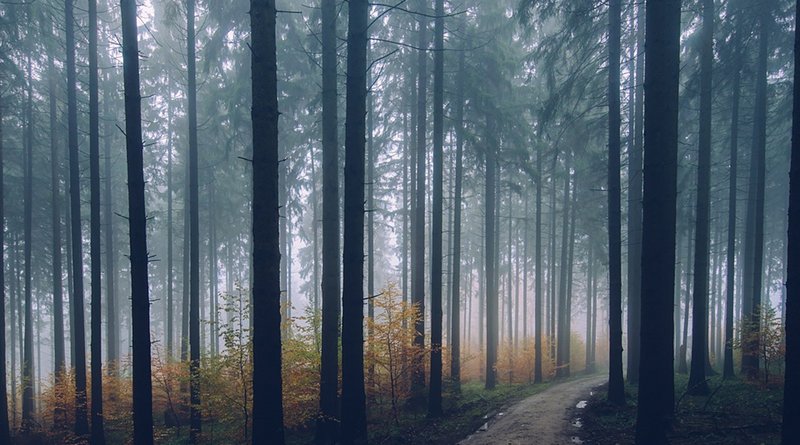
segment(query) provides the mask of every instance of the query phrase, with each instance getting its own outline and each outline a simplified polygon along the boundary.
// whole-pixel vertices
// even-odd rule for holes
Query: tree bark
[[[444,127],[443,123],[444,107],[444,59],[443,54],[444,46],[444,0],[435,0],[434,61],[433,124],[433,194],[431,224],[432,226],[431,253],[431,347],[430,380],[428,406],[428,417],[439,417],[442,413],[442,325],[443,311],[442,307],[443,263],[443,151]]]
[[[486,119],[487,140],[485,158],[485,237],[485,255],[486,283],[485,287],[486,295],[486,342],[485,385],[486,389],[494,389],[497,383],[496,366],[498,351],[498,301],[497,282],[495,264],[495,228],[496,176],[496,128],[492,111],[488,111]]]
[[[800,292],[797,272],[800,267],[800,201],[798,197],[800,193],[800,88],[800,70],[795,70],[794,77],[792,141],[791,148],[790,191],[788,218],[787,261],[786,302],[786,353],[782,437],[782,444],[796,443],[800,437],[800,408],[797,396],[799,391],[797,373],[800,369]],[[794,55],[795,66],[800,66],[800,34],[795,30]],[[800,0],[796,4],[796,23],[800,23]]]
[[[363,319],[364,289],[363,285],[364,247],[364,206],[365,154],[367,75],[367,48],[369,37],[369,8],[367,0],[351,0],[349,4],[347,51],[345,154],[343,274],[342,367],[342,404],[341,441],[344,445],[367,444],[366,401],[364,383],[363,352]]]
[[[451,278],[452,282],[451,330],[450,346],[451,352],[451,379],[458,391],[460,387],[461,327],[460,323],[461,301],[461,236],[462,214],[463,162],[464,128],[464,84],[465,58],[463,50],[459,54],[457,85],[455,108],[456,128],[456,155],[453,227],[453,257]],[[467,274],[468,279],[471,280],[471,275]],[[472,297],[468,293],[467,298]]]
[[[640,377],[637,412],[636,444],[665,444],[674,405],[674,386],[672,332],[673,328],[672,309],[674,293],[675,238],[677,179],[678,118],[678,93],[680,54],[681,0],[646,0],[645,132],[642,261],[642,316]]]
[[[630,150],[628,172],[628,243],[627,276],[628,310],[628,321],[627,382],[637,384],[639,376],[639,366],[641,318],[641,265],[642,219],[642,180],[644,85],[644,41],[645,13],[643,5],[636,2],[637,6],[636,10],[635,55],[630,62],[631,66],[635,65],[632,90],[633,104],[633,135]]]
[[[543,276],[542,265],[542,162],[543,151],[541,149],[537,152],[536,169],[536,207],[535,240],[535,254],[534,323],[534,383],[539,383],[543,382],[542,365],[543,304],[542,285]]]
[[[10,427],[8,413],[8,397],[6,381],[7,366],[5,358],[6,356],[6,341],[5,332],[6,328],[5,307],[5,280],[4,255],[0,255],[0,308],[4,309],[0,311],[0,356],[4,357],[0,364],[0,440],[6,443],[10,443]],[[3,135],[2,129],[3,105],[2,98],[0,98],[0,249],[5,249],[4,188]],[[13,343],[12,341],[11,354],[13,358]],[[13,323],[10,327],[13,336]],[[12,398],[15,396],[12,391]],[[13,370],[13,360],[12,362],[12,372]]]
[[[609,111],[608,197],[609,249],[609,374],[608,400],[614,404],[621,405],[625,403],[624,385],[622,363],[623,348],[622,343],[622,288],[621,265],[621,229],[620,136],[621,117],[620,112],[620,45],[621,23],[621,0],[609,0],[609,87],[608,91]]]
[[[733,59],[735,63],[735,69],[732,87],[730,142],[728,212],[728,227],[726,257],[726,293],[725,316],[725,336],[723,378],[727,379],[734,376],[733,354],[734,330],[734,305],[736,274],[736,235],[737,201],[738,159],[740,99],[741,93],[741,26],[740,10],[734,7],[739,5],[734,2],[729,2],[729,6],[732,10],[729,14],[733,15],[736,25],[733,35]]]
[[[121,0],[121,8],[125,103],[125,123],[129,217],[129,229],[131,276],[133,375],[133,440],[136,444],[149,445],[153,444],[153,435],[150,326],[150,305],[148,285],[148,261],[146,228],[145,186],[143,168],[143,148],[141,117],[141,96],[140,92],[136,4],[135,0]]]
[[[77,114],[74,17],[74,0],[65,0],[67,89],[68,93],[68,131],[69,165],[70,222],[72,259],[73,291],[71,296],[73,319],[71,325],[74,348],[75,388],[75,435],[82,436],[89,433],[86,396],[86,366],[84,312],[83,305],[84,292],[83,283],[80,184]]]
[[[425,166],[426,156],[427,112],[427,85],[428,81],[427,62],[427,50],[428,42],[427,31],[428,19],[420,14],[418,18],[419,34],[418,51],[417,140],[416,193],[413,232],[414,242],[412,264],[413,269],[412,279],[413,283],[412,298],[412,303],[418,310],[419,316],[415,325],[415,333],[413,341],[413,345],[421,350],[424,346],[425,328],[424,318],[425,312],[425,281],[424,277],[425,253],[425,226],[426,170]],[[423,354],[415,354],[412,365],[412,402],[421,405],[424,397],[425,375]],[[425,11],[426,0],[418,0],[418,11]]]
[[[88,0],[89,22],[89,143],[90,179],[90,258],[91,282],[90,286],[91,302],[91,380],[92,384],[91,403],[91,441],[93,445],[101,445],[105,443],[103,420],[102,363],[101,358],[102,345],[101,268],[101,244],[100,193],[99,130],[99,103],[97,35],[97,0]]]
[[[322,234],[322,333],[320,383],[320,414],[317,421],[316,440],[317,445],[332,445],[337,441],[339,420],[338,401],[338,348],[340,309],[340,253],[339,238],[340,234],[339,205],[339,157],[338,126],[336,28],[336,0],[322,0],[322,43],[323,47],[322,64],[322,141],[323,147],[322,188],[323,202],[322,217],[323,221]]]
[[[714,13],[714,0],[703,0],[703,20],[701,32],[700,79],[700,106],[698,178],[696,209],[695,252],[693,296],[692,354],[690,374],[688,385],[688,393],[696,395],[707,394],[709,390],[705,370],[708,359],[708,321],[709,299],[709,279],[710,207],[711,141],[711,115]]]

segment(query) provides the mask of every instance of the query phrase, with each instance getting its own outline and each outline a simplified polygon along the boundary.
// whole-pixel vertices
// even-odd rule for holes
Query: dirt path
[[[574,407],[579,401],[588,397],[591,389],[607,381],[606,375],[596,375],[555,385],[512,406],[505,412],[499,414],[488,422],[488,429],[483,430],[487,425],[459,443],[459,445],[528,445],[532,444],[555,445],[578,443],[571,441],[570,426],[569,408]]]

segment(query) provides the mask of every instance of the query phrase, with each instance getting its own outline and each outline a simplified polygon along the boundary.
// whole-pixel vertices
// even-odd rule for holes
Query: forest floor
[[[583,399],[588,398],[593,389],[608,380],[606,375],[591,375],[557,384],[538,394],[531,396],[512,406],[505,412],[499,413],[487,422],[481,429],[459,443],[459,445],[522,444],[537,443],[555,445],[575,443],[570,422],[573,414],[571,409]]]
[[[781,423],[783,392],[782,386],[775,384],[766,385],[762,382],[749,382],[739,379],[723,380],[718,375],[709,379],[710,394],[706,396],[686,396],[688,376],[677,374],[675,380],[675,398],[677,406],[672,430],[669,435],[670,443],[674,445],[704,444],[711,445],[779,444]],[[576,443],[596,445],[633,444],[636,418],[637,386],[626,385],[627,404],[623,409],[606,402],[606,388],[605,384],[589,398],[585,407],[571,409],[570,416],[575,426]]]

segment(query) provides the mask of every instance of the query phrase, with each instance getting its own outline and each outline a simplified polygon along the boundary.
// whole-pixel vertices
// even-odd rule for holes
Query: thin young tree
[[[345,152],[343,271],[342,322],[342,392],[341,443],[345,445],[367,444],[366,399],[364,384],[364,334],[363,329],[364,279],[363,275],[364,259],[364,227],[365,211],[364,204],[366,111],[367,81],[367,48],[369,36],[369,6],[367,0],[350,0],[349,7],[347,46]]]
[[[150,321],[150,306],[148,282],[148,263],[144,174],[143,157],[144,146],[142,137],[141,98],[139,75],[139,55],[137,29],[136,0],[121,0],[122,42],[125,108],[125,127],[128,193],[128,211],[130,254],[132,322],[133,432],[133,442],[138,445],[152,445],[153,438]]]
[[[339,151],[338,138],[336,24],[337,20],[336,0],[321,0],[322,18],[322,149],[323,153],[322,184],[323,205],[322,248],[322,327],[320,379],[320,412],[317,422],[316,443],[320,445],[335,444],[338,433],[338,346],[340,309],[339,184]]]
[[[623,353],[622,340],[622,288],[621,265],[621,223],[620,138],[621,117],[620,106],[620,68],[621,0],[609,0],[609,63],[608,100],[609,104],[608,183],[609,265],[609,375],[608,398],[610,402],[620,405],[625,403],[622,357]]]
[[[442,413],[442,323],[443,313],[442,309],[443,265],[442,239],[443,231],[443,150],[444,128],[443,124],[444,106],[443,102],[444,80],[444,11],[443,0],[436,0],[435,5],[433,107],[433,193],[431,223],[432,236],[431,242],[431,353],[428,410],[428,417],[439,417]]]
[[[703,0],[702,24],[700,44],[701,48],[700,61],[700,91],[698,177],[696,209],[695,251],[692,317],[692,352],[690,373],[688,385],[688,393],[696,395],[708,394],[709,388],[706,379],[706,364],[708,360],[708,314],[709,278],[710,209],[711,141],[712,68],[713,64],[714,0]]]
[[[674,294],[678,137],[678,94],[680,55],[681,0],[646,0],[645,109],[645,122],[642,263],[642,316],[640,378],[636,422],[636,444],[658,445],[667,443],[666,435],[674,407],[674,386],[672,333],[674,328],[672,309]]]
[[[251,27],[252,103],[251,117],[253,125],[252,197],[252,268],[259,273],[252,275],[253,347],[253,430],[252,435],[253,443],[272,443],[278,445],[284,444],[281,361],[280,255],[279,245],[278,158],[278,117],[276,46],[276,9],[274,0],[250,0]]]

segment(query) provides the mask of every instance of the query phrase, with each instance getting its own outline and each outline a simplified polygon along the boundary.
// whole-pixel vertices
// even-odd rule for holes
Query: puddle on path
[[[571,439],[571,443],[576,444],[582,444],[584,443],[583,440],[576,436],[572,436]]]
[[[587,401],[585,400],[581,400],[583,401],[579,401],[576,405],[576,408],[581,409],[585,408],[587,405]]]
[[[580,418],[576,418],[572,420],[571,425],[576,428],[581,428],[583,424]]]

